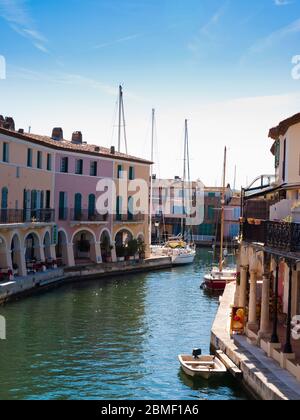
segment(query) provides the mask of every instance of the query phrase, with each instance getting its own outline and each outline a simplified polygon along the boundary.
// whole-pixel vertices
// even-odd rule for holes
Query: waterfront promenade
[[[255,398],[265,400],[300,400],[300,383],[292,375],[282,368],[273,360],[267,357],[263,350],[250,344],[245,336],[235,336],[233,339],[230,335],[230,321],[231,309],[234,304],[236,289],[236,284],[232,283],[227,285],[224,295],[220,299],[220,306],[212,328],[211,339],[212,351],[222,350],[230,359],[242,372],[242,383],[252,394]]]
[[[125,275],[158,270],[167,269],[172,267],[172,263],[170,257],[160,257],[156,258],[150,258],[143,261],[136,262],[128,261],[130,262],[109,263],[98,265],[94,264],[78,266],[63,269],[63,268],[48,271],[44,273],[33,273],[22,278],[18,277],[14,280],[0,283],[0,304],[6,303],[13,300],[43,291],[58,287],[71,282],[83,282],[89,280],[106,278]]]

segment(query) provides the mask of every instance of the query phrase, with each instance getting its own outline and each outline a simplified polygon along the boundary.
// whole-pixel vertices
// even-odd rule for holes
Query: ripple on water
[[[169,399],[194,400],[243,399],[247,397],[230,376],[214,382],[193,381],[184,375],[179,366],[177,358],[179,353],[190,352],[193,347],[201,347],[204,352],[209,352],[210,330],[218,305],[218,298],[209,297],[199,288],[204,272],[210,264],[210,254],[204,250],[199,250],[195,267],[130,276],[107,281],[87,282],[81,285],[69,286],[7,306],[0,312],[6,317],[8,325],[8,340],[0,343],[1,352],[0,367],[0,399]]]

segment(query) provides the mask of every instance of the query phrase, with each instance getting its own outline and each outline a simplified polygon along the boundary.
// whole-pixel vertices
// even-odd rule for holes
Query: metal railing
[[[248,221],[243,223],[243,241],[261,243],[266,246],[278,249],[287,252],[300,252],[300,224],[296,223],[278,222],[267,221],[263,221],[259,224],[249,224]]]
[[[0,209],[0,224],[5,224],[28,223],[53,223],[55,219],[55,211],[52,209],[47,209],[33,210],[27,209],[23,210],[11,209]]]
[[[142,214],[133,215],[127,214],[129,215],[124,214],[126,215],[114,215],[114,221],[117,222],[130,223],[134,223],[145,222],[146,218],[146,215]]]
[[[83,210],[75,209],[71,209],[69,213],[69,220],[75,222],[89,222],[93,223],[100,222],[106,222],[110,219],[108,214],[103,215],[99,214],[95,209],[95,211],[91,211],[87,209],[81,209]],[[62,219],[65,220],[67,219]]]

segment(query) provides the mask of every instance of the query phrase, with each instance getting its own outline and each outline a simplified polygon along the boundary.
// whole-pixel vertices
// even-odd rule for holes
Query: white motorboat
[[[179,361],[183,370],[188,376],[193,377],[200,377],[207,380],[212,377],[226,374],[227,370],[225,366],[217,357],[213,356],[200,356],[196,357],[185,355],[179,355]]]
[[[196,252],[195,247],[189,245],[185,242],[179,237],[172,239],[162,246],[155,246],[151,247],[151,251],[153,255],[160,256],[167,256],[171,258],[174,266],[186,265],[193,264],[196,256]]]

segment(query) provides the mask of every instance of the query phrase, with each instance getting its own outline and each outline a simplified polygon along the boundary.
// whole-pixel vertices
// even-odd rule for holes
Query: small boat
[[[185,355],[179,355],[179,361],[183,370],[188,376],[193,377],[200,377],[207,380],[213,377],[226,374],[227,370],[225,366],[217,357],[213,356],[199,356],[197,357]]]
[[[215,291],[224,291],[225,288],[227,284],[231,282],[236,281],[237,277],[237,270],[235,269],[225,269],[223,268],[221,272],[218,268],[214,268],[211,272],[211,273],[204,276],[204,288],[208,290]]]
[[[172,264],[175,266],[181,266],[186,265],[193,264],[196,256],[196,250],[194,246],[190,245],[183,241],[182,236],[177,236],[179,237],[171,238],[164,246],[153,246],[151,249],[153,255],[168,256],[172,259]]]

